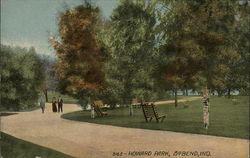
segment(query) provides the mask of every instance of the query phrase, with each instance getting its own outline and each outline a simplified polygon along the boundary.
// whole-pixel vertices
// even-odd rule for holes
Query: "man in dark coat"
[[[63,100],[60,95],[58,98],[58,112],[61,112],[59,111],[63,112]]]

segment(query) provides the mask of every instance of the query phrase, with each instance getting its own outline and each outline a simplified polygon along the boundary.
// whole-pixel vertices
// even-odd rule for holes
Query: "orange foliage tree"
[[[103,86],[104,74],[102,70],[103,64],[105,58],[105,54],[102,47],[100,45],[97,40],[97,34],[100,24],[99,14],[100,14],[99,8],[91,6],[87,1],[85,4],[76,7],[72,9],[69,9],[64,12],[60,13],[58,22],[59,28],[59,37],[54,36],[50,37],[50,42],[55,50],[58,58],[55,68],[56,73],[59,79],[59,88],[61,92],[67,93],[80,98],[88,97],[93,98],[99,93]]]

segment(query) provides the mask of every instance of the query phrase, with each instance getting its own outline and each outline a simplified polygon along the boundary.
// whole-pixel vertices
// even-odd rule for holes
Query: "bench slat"
[[[154,117],[158,123],[160,118],[162,123],[164,119],[165,119],[166,115],[159,115],[156,110],[155,105],[153,103],[149,104],[145,103],[147,104],[142,104],[143,113],[145,118],[146,122],[148,122],[148,118],[150,122]]]
[[[108,113],[106,112],[102,112],[99,106],[100,105],[96,105],[94,104],[93,106],[95,111],[97,115],[97,116],[102,117],[106,115],[108,115]]]

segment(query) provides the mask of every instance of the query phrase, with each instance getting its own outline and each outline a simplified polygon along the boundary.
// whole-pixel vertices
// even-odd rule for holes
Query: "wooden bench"
[[[95,113],[96,111],[97,116],[102,117],[106,116],[107,115],[109,114],[106,112],[101,111],[101,108],[105,106],[104,105],[102,101],[100,100],[98,101],[94,101],[94,104],[92,105],[94,109]]]
[[[95,102],[94,100],[94,105],[99,106],[99,108],[103,108],[105,106],[103,102],[101,101],[103,100],[96,100]]]
[[[232,99],[233,104],[237,104],[240,103],[239,99]]]
[[[152,103],[145,103],[141,105],[142,107],[143,112],[146,122],[148,122],[152,121],[153,118],[155,118],[157,122],[158,123],[161,118],[161,122],[163,122],[163,121],[166,117],[166,115],[160,115],[157,113],[155,105]]]
[[[131,104],[132,106],[136,108],[136,107],[140,107],[141,105],[142,104],[138,102],[137,99],[132,99]]]

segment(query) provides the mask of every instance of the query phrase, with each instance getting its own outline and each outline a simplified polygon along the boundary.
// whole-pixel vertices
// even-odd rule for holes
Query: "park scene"
[[[249,24],[250,2],[246,0],[188,0],[42,0],[1,0],[1,47],[0,70],[1,74],[0,95],[0,130],[0,158],[144,158],[249,158],[249,69],[250,65]]]

